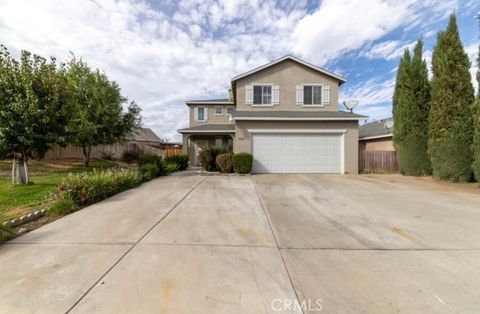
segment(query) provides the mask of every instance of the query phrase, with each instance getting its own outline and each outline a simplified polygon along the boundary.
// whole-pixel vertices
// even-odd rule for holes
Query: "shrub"
[[[142,180],[145,181],[149,181],[155,178],[160,175],[160,169],[158,165],[154,163],[145,163],[147,164],[142,164],[140,167],[140,175]]]
[[[58,215],[64,215],[75,211],[78,207],[68,193],[61,193],[55,200],[51,206],[50,205],[49,211],[51,214]]]
[[[159,165],[162,161],[162,157],[155,154],[150,153],[146,153],[139,156],[138,161],[139,165],[152,164],[154,164]]]
[[[13,231],[11,227],[3,224],[4,222],[8,220],[3,214],[0,214],[0,243],[1,243],[6,240],[12,235],[13,235]]]
[[[253,158],[252,154],[248,153],[239,153],[233,155],[233,168],[236,173],[246,174],[247,173],[251,173],[252,170]]]
[[[216,157],[216,163],[221,173],[228,173],[232,172],[233,166],[233,162],[232,158],[233,154],[231,153],[227,153],[225,154],[221,154]]]
[[[140,152],[137,150],[128,150],[123,152],[121,160],[129,164],[134,162],[138,160],[140,155]]]
[[[159,176],[165,175],[167,171],[166,171],[162,157],[155,154],[148,153],[140,155],[138,162],[140,166],[140,174],[144,174],[142,172],[142,168],[144,168],[143,172],[144,171],[151,173],[153,177],[149,175],[146,176],[151,178],[147,180],[147,181]],[[152,171],[156,166],[156,172],[152,172]]]
[[[172,173],[180,170],[179,165],[175,163],[165,163],[165,169],[167,173]]]
[[[112,195],[139,185],[141,183],[138,177],[137,171],[121,169],[123,170],[111,170],[99,171],[70,174],[57,186],[57,191],[52,196],[53,205],[48,209],[52,213],[56,213],[61,214],[70,212],[75,210],[82,206],[88,205],[104,199]]]
[[[178,165],[178,170],[184,170],[188,168],[188,160],[189,162],[188,155],[186,154],[179,154],[181,155],[169,156],[164,158],[164,162],[167,164],[174,164]]]
[[[216,163],[216,159],[217,155],[224,154],[229,152],[222,148],[211,148],[209,149],[203,150],[200,154],[200,162],[203,170],[213,172],[218,171],[218,168]]]

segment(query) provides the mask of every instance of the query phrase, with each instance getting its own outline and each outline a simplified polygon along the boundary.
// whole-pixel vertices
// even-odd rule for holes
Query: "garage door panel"
[[[253,171],[257,173],[340,173],[342,161],[342,134],[252,134],[252,150],[254,157],[254,162]]]

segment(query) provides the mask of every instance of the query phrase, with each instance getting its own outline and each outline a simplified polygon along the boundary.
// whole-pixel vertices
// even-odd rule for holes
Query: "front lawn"
[[[13,186],[11,182],[11,170],[12,164],[10,160],[0,161],[0,212],[11,218],[21,216],[39,208],[44,208],[48,203],[49,195],[55,190],[55,186],[61,182],[69,173],[76,173],[86,171],[93,171],[93,169],[104,169],[114,167],[114,162],[95,160],[91,161],[89,168],[85,169],[78,160],[46,161],[33,161],[29,162],[29,170],[30,180],[33,184]]]

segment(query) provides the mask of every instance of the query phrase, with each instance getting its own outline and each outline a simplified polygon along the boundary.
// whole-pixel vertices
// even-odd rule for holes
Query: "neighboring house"
[[[359,147],[360,151],[394,151],[393,140],[393,118],[388,118],[364,124],[359,127]]]
[[[386,172],[398,172],[398,164],[396,158],[396,154],[393,143],[393,118],[388,118],[365,124],[359,127],[359,172],[375,172],[379,171]]]
[[[159,155],[163,155],[165,149],[176,146],[180,148],[180,145],[173,143],[167,143],[163,141],[149,128],[139,128],[134,134],[131,139],[124,143],[120,143],[109,145],[100,145],[92,147],[91,158],[101,158],[110,157],[116,159],[120,159],[126,150],[135,151],[140,151],[146,153],[153,153]],[[51,150],[48,151],[45,157],[47,159],[54,159],[69,158],[78,159],[83,158],[82,149],[80,147],[69,145],[65,147],[54,145]]]
[[[358,121],[368,117],[348,112],[339,111],[338,104],[339,87],[347,80],[342,77],[292,56],[288,55],[272,62],[232,78],[231,82],[230,97],[226,99],[200,100],[186,101],[190,111],[190,127],[178,131],[183,134],[183,149],[189,154],[192,165],[199,165],[198,150],[214,147],[224,147],[236,152],[251,152],[254,157],[253,173],[358,173]]]

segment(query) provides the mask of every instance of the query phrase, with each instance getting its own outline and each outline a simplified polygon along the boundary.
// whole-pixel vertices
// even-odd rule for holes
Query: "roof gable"
[[[343,77],[334,73],[328,71],[312,64],[291,55],[287,55],[283,57],[261,66],[244,73],[236,76],[231,79],[232,83],[237,80],[246,77],[263,70],[284,61],[289,60],[293,61],[323,74],[338,80],[342,84],[346,82],[346,79]]]

